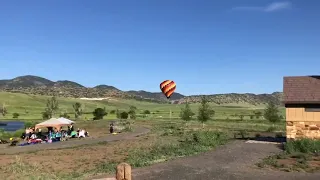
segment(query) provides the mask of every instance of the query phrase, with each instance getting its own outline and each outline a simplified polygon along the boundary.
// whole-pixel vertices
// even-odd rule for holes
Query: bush
[[[20,137],[24,131],[24,129],[18,130],[14,132],[7,132],[2,129],[0,129],[0,139],[8,139],[12,137]]]
[[[244,139],[245,138],[250,134],[245,130],[239,130],[239,135],[242,136],[240,137]]]
[[[18,118],[20,114],[18,113],[13,113],[13,118]]]
[[[267,132],[273,132],[277,129],[273,126],[270,126],[267,130]]]
[[[51,115],[50,114],[49,112],[45,111],[46,112],[42,112],[42,119],[49,119]]]
[[[112,110],[111,109],[110,114],[115,114],[116,112],[116,110]]]
[[[277,138],[281,138],[285,137],[285,134],[281,132],[277,132],[279,133],[276,133],[275,137]]]
[[[105,109],[100,108],[96,108],[93,112],[94,118],[92,119],[97,120],[104,119],[102,118],[108,114]]]
[[[161,127],[164,131],[165,132],[161,135],[164,136],[182,136],[180,135],[184,134],[184,128],[174,124],[168,124],[170,125],[165,125]]]
[[[288,141],[285,145],[285,152],[289,154],[296,153],[319,153],[320,151],[320,140],[305,139],[301,139],[301,140]]]
[[[192,133],[192,141],[186,141],[188,142],[192,144],[192,143],[200,146],[207,146],[214,147],[217,145],[224,144],[226,141],[227,140],[227,136],[221,132],[209,131],[197,131]]]
[[[123,119],[128,119],[128,113],[124,111],[125,112],[121,112],[120,114],[120,118]]]
[[[24,123],[24,128],[34,127],[37,123],[38,122],[28,121]]]
[[[146,110],[142,113],[146,114],[150,114],[150,111],[148,110]]]
[[[64,113],[59,116],[61,117],[68,118],[69,120],[70,116],[66,113]]]
[[[278,113],[279,113],[279,110],[276,104],[272,102],[269,102],[265,110],[264,114],[264,118],[272,123],[275,123],[280,121],[281,119]]]

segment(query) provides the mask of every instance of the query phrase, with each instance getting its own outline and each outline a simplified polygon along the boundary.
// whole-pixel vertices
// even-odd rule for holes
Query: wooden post
[[[116,180],[132,180],[131,170],[131,166],[129,164],[125,163],[122,163],[118,165],[116,169]]]

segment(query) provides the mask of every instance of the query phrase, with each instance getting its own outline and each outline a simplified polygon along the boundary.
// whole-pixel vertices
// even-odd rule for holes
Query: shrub
[[[279,115],[278,116],[279,110],[276,104],[272,102],[269,102],[268,105],[265,110],[264,114],[264,118],[272,123],[275,123],[280,121],[281,119]]]
[[[128,113],[124,111],[125,112],[121,112],[120,114],[120,118],[123,119],[128,119]]]
[[[69,120],[70,116],[66,113],[64,113],[59,116],[61,117],[68,118]]]
[[[267,130],[267,132],[273,132],[277,129],[273,126],[270,126]]]
[[[24,128],[34,127],[37,123],[38,122],[28,121],[24,123]]]
[[[50,113],[46,111],[44,112],[42,112],[42,119],[49,119],[50,117]]]
[[[112,110],[111,109],[110,114],[115,114],[116,112],[116,110]]]
[[[288,141],[285,145],[285,152],[290,154],[295,153],[319,153],[320,151],[320,140],[305,139],[301,139],[301,140]]]
[[[93,112],[94,118],[92,119],[97,120],[104,119],[102,118],[108,114],[105,109],[106,108],[101,109],[103,108],[96,108]]]
[[[142,113],[146,114],[150,114],[150,111],[148,110],[146,110]]]
[[[0,139],[8,139],[12,137],[20,137],[21,135],[24,131],[23,129],[15,131],[16,132],[7,132],[2,129],[0,129]]]
[[[13,113],[13,118],[18,118],[20,114],[18,113]]]
[[[284,133],[280,132],[276,133],[275,137],[278,138],[280,138],[285,137]]]
[[[239,134],[241,137],[242,138],[246,138],[247,137],[249,133],[245,130],[239,130]]]
[[[214,147],[220,144],[224,144],[226,141],[227,140],[227,136],[221,132],[209,131],[197,131],[192,133],[192,140],[190,141],[191,140],[185,142],[189,142],[189,143],[198,145],[203,146],[207,146]]]

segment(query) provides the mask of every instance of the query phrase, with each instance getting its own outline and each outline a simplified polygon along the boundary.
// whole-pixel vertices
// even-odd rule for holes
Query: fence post
[[[125,163],[122,163],[118,165],[116,169],[116,180],[132,180],[131,170],[131,166],[129,164]]]

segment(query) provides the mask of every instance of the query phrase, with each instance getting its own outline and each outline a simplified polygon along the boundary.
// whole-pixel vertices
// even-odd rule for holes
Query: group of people
[[[81,138],[88,137],[89,135],[89,133],[84,129],[82,129],[78,128],[76,132],[74,129],[74,127],[72,123],[69,127],[68,125],[68,130],[63,130],[63,128],[62,127],[58,128],[48,127],[48,133],[44,134],[43,134],[41,129],[37,129],[36,131],[35,127],[30,127],[25,129],[25,133],[22,134],[21,138],[28,142],[29,143],[36,143],[45,141],[46,142],[62,141],[67,139],[70,138]]]

